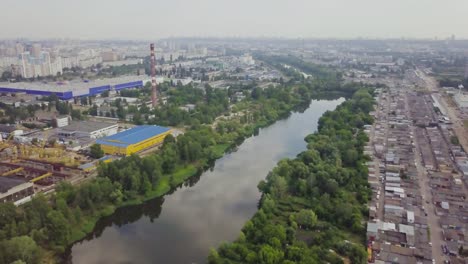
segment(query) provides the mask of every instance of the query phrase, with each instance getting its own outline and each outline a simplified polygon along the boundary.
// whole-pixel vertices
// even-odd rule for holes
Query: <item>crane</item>
[[[19,172],[25,169],[22,167],[18,167],[18,168],[5,172],[2,174],[0,175],[3,176],[8,176]]]
[[[51,172],[48,172],[31,180],[29,181],[33,183],[43,179],[47,177],[49,177],[53,175]]]

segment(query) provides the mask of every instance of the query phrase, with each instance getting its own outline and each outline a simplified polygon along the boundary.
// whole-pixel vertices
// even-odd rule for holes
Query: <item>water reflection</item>
[[[265,177],[280,159],[294,156],[306,148],[303,138],[316,129],[318,119],[325,111],[333,109],[345,99],[341,99],[314,101],[303,113],[297,112],[265,129],[260,129],[258,136],[248,138],[236,151],[226,155],[215,163],[214,169],[206,172],[163,198],[155,199],[141,205],[122,208],[99,222],[93,234],[83,241],[73,246],[70,257],[73,263],[204,263],[210,247],[216,247],[223,241],[229,241],[235,239],[246,220],[254,214],[260,195],[256,187],[258,182]]]

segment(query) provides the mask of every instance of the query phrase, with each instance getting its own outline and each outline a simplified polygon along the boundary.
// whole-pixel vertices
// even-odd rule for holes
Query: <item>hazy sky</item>
[[[117,38],[122,39],[153,39],[182,36],[205,37],[319,37],[336,37],[340,38],[371,37],[385,38],[390,37],[404,37],[431,38],[436,36],[445,38],[453,34],[458,38],[468,38],[468,18],[466,14],[468,7],[468,0],[0,0],[3,12],[0,18],[0,38],[16,38],[20,37],[39,38],[59,37],[95,39]]]

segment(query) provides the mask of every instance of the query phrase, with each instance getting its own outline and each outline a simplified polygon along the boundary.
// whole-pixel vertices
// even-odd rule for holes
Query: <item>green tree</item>
[[[208,259],[208,263],[211,264],[221,264],[222,262],[221,258],[220,258],[219,254],[215,249],[211,248],[209,254]]]
[[[16,206],[12,203],[1,203],[0,206],[0,228],[3,228],[5,225],[10,223],[14,221],[16,217]]]
[[[260,250],[258,255],[259,263],[266,264],[274,264],[281,263],[282,258],[283,260],[284,253],[280,250],[274,248],[269,245],[263,245]]]
[[[316,225],[318,220],[316,215],[313,210],[307,209],[303,209],[299,211],[295,216],[297,224],[301,227],[303,227],[306,229],[312,228]]]
[[[2,250],[4,254],[4,259],[6,263],[11,263],[15,261],[22,261],[26,263],[38,263],[41,255],[41,251],[34,240],[28,236],[21,236],[19,237],[15,237],[7,241],[2,243]]]
[[[49,241],[54,244],[58,246],[66,246],[70,239],[71,233],[71,229],[70,224],[67,220],[63,215],[63,214],[57,211],[51,211],[47,216],[47,221],[46,226],[48,231]]]
[[[287,182],[285,178],[280,176],[276,176],[272,178],[272,185],[270,190],[272,195],[277,198],[281,198],[285,196],[287,192],[288,188],[288,186]]]
[[[90,111],[88,111],[90,115],[95,116],[99,115],[98,114],[98,109],[97,105],[94,104],[89,110]]]
[[[64,217],[68,219],[70,216],[70,209],[67,204],[65,200],[66,199],[61,198],[57,198],[56,201],[56,206],[57,210],[58,210],[62,213]]]
[[[74,108],[71,112],[71,116],[73,120],[82,120],[83,118],[81,111],[77,109],[75,110]]]
[[[275,208],[275,201],[271,198],[269,194],[265,194],[263,198],[262,199],[262,209],[267,213],[273,213],[273,212]]]
[[[90,156],[93,158],[98,159],[103,157],[105,153],[104,152],[101,147],[100,144],[93,144],[90,148]]]

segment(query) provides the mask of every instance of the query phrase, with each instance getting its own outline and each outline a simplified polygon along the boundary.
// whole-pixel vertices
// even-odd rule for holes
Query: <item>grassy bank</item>
[[[169,175],[162,177],[155,189],[145,194],[117,205],[112,204],[108,204],[97,210],[92,214],[85,215],[83,218],[83,222],[79,225],[74,226],[71,231],[70,245],[71,245],[83,239],[94,230],[96,224],[101,218],[112,215],[116,209],[123,207],[142,204],[143,202],[160,197],[168,193],[173,187],[171,186],[177,186],[183,183],[191,177],[199,173],[199,169],[194,165],[190,165],[178,168],[173,174],[172,177]]]

